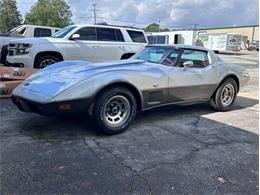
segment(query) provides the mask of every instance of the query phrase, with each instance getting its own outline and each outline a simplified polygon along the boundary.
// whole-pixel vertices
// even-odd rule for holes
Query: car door
[[[176,102],[198,100],[203,100],[208,99],[213,92],[217,84],[218,69],[217,66],[212,65],[207,51],[199,50],[187,49],[183,49],[175,67],[170,71],[169,76],[169,102]],[[183,63],[187,61],[191,61],[195,64],[193,66],[185,70],[183,67]]]
[[[84,27],[73,33],[75,34],[79,34],[79,38],[72,40],[70,39],[66,49],[68,54],[70,57],[70,59],[83,60],[89,61],[94,63],[100,54],[98,51],[98,47],[99,47],[97,39],[96,28],[94,27]]]
[[[99,61],[116,60],[120,60],[123,53],[125,53],[124,43],[124,39],[120,29],[111,28],[97,27],[97,45],[95,46],[99,47],[96,49],[99,51],[99,55],[95,61]]]

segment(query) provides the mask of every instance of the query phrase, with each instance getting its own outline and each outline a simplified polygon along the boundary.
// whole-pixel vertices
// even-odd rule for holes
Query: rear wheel
[[[57,57],[50,55],[44,55],[46,56],[42,56],[37,59],[35,64],[35,68],[39,68],[40,69],[44,68],[49,65],[56,63],[60,61]]]
[[[132,93],[128,89],[119,87],[118,88],[114,88],[104,91],[98,98],[95,105],[93,114],[94,118],[95,124],[100,131],[104,133],[112,135],[120,133],[126,130],[131,122],[134,120],[136,113],[137,106],[136,101]]]
[[[225,111],[229,110],[232,106],[236,98],[238,90],[238,87],[236,82],[233,78],[229,78],[222,82],[213,96],[210,100],[209,103],[215,110],[220,111]]]

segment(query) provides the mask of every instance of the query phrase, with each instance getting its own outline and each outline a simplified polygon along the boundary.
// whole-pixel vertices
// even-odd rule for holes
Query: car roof
[[[58,29],[62,29],[58,27],[42,26],[38,25],[33,25],[25,24],[23,25],[19,25],[22,27],[34,27],[45,28]]]
[[[148,47],[150,46],[165,47],[170,47],[180,49],[194,49],[198,50],[209,51],[208,49],[201,46],[190,45],[180,44],[149,44]]]
[[[139,31],[144,31],[144,30],[137,28],[131,27],[121,26],[113,25],[109,25],[93,24],[74,24],[71,26],[81,27],[79,28],[86,27],[101,27],[106,28],[119,29],[123,29]]]

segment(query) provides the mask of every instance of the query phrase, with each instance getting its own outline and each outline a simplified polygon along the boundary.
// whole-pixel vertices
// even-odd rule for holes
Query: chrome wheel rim
[[[232,84],[228,84],[226,85],[225,85],[222,91],[221,96],[221,101],[224,106],[229,106],[233,101],[235,93],[234,86]]]
[[[128,119],[130,115],[131,108],[129,100],[125,97],[121,95],[118,95],[111,97],[105,104],[102,110],[102,113],[104,121],[108,126],[113,127],[119,127],[125,123]]]
[[[56,63],[56,61],[52,59],[47,59],[43,60],[40,64],[40,67],[41,69],[49,65]]]

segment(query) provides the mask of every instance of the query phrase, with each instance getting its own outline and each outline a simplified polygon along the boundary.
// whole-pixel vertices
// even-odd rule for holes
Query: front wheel
[[[137,107],[135,98],[129,90],[125,88],[117,87],[119,88],[111,88],[103,92],[98,98],[95,105],[93,114],[94,118],[95,124],[99,130],[106,134],[110,134],[111,135],[120,133],[126,130],[131,122],[134,120],[136,113]]]
[[[49,65],[56,63],[60,61],[57,57],[50,55],[44,55],[46,56],[42,56],[37,59],[35,64],[35,68],[39,68],[40,69],[44,68]]]
[[[215,110],[220,111],[228,111],[232,106],[236,98],[238,90],[238,87],[236,81],[232,78],[228,78],[220,85],[215,93],[209,102],[212,108],[213,107]]]

